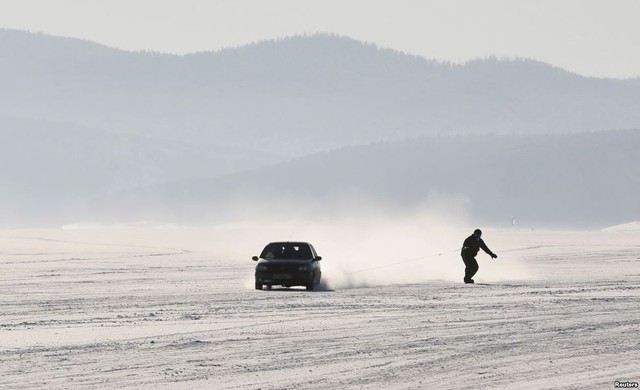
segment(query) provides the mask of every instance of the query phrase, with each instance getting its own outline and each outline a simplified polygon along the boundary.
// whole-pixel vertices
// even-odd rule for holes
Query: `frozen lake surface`
[[[495,261],[480,252],[477,285],[462,284],[463,266],[456,249],[470,230],[446,232],[453,237],[420,247],[421,235],[406,235],[398,244],[407,250],[396,257],[371,244],[376,239],[358,234],[345,237],[346,228],[295,237],[313,242],[322,258],[324,288],[311,292],[300,289],[253,290],[252,276],[255,263],[250,260],[271,238],[265,226],[252,227],[230,225],[213,228],[100,228],[0,231],[0,388],[25,389],[82,388],[340,389],[531,388],[614,388],[614,381],[640,381],[640,235],[637,231],[582,232],[486,231],[483,238],[500,257]],[[346,247],[348,242],[365,244]]]

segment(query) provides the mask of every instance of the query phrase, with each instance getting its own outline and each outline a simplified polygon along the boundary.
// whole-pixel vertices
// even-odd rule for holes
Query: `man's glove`
[[[496,259],[498,256],[494,253],[492,253],[491,256],[492,259]]]

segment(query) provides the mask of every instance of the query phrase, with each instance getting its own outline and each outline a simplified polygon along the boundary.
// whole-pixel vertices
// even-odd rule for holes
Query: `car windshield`
[[[266,259],[312,259],[313,257],[311,250],[307,244],[297,243],[272,243],[267,245],[261,253],[260,257]]]

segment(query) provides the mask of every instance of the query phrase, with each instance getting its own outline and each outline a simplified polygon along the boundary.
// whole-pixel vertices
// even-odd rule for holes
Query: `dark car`
[[[317,254],[314,248],[311,244],[304,242],[274,242],[268,244],[261,253],[259,257],[254,256],[253,260],[258,262],[255,271],[255,288],[261,291],[264,285],[269,289],[274,285],[280,285],[285,287],[298,286],[305,286],[307,290],[312,290],[319,284],[321,276],[321,268],[319,262],[322,259]]]

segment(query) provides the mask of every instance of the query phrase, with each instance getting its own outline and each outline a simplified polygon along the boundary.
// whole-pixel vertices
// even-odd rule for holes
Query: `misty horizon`
[[[5,226],[60,225],[85,222],[112,223],[148,220],[164,223],[214,223],[234,218],[229,209],[271,208],[272,201],[286,209],[285,199],[302,208],[319,208],[330,214],[346,199],[367,199],[400,211],[435,201],[464,208],[476,221],[500,225],[517,215],[534,226],[603,227],[639,220],[640,186],[633,167],[639,165],[634,148],[640,123],[640,84],[635,80],[589,79],[534,60],[475,60],[463,65],[447,64],[327,33],[273,40],[221,51],[180,56],[143,52],[126,52],[86,41],[1,29],[4,87],[0,94],[1,157],[5,181],[1,204]],[[280,173],[296,175],[306,190],[293,186],[277,190],[270,184]],[[465,167],[481,166],[475,177],[466,178]],[[531,192],[517,192],[530,186]]]

